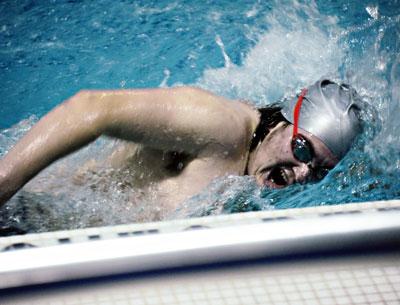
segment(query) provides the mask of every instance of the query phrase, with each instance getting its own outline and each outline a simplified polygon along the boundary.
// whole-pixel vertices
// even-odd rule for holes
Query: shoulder
[[[242,155],[244,151],[247,151],[252,135],[258,124],[259,118],[259,113],[251,103],[226,98],[215,94],[202,88],[192,87],[179,87],[173,89],[193,107],[193,116],[202,116],[204,120],[204,125],[210,131],[216,145],[211,145],[213,151],[222,149],[225,154],[228,150],[229,155]]]
[[[186,103],[206,103],[210,102],[219,103],[224,103],[229,100],[221,96],[217,95],[212,92],[198,87],[190,86],[181,86],[165,89],[159,89],[162,90],[168,90],[178,98],[184,98]]]
[[[172,89],[175,93],[185,98],[188,103],[194,102],[196,103],[203,104],[213,110],[217,111],[221,111],[221,115],[224,117],[226,115],[231,115],[240,120],[255,127],[257,124],[259,115],[257,109],[250,103],[246,101],[236,100],[230,99],[216,94],[212,92],[198,87],[190,86],[185,86],[183,87],[177,87]]]

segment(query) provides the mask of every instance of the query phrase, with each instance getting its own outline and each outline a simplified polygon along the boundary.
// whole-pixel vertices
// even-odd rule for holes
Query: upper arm
[[[168,88],[135,90],[105,91],[95,93],[94,97],[106,111],[103,124],[105,134],[137,142],[160,149],[184,151],[194,154],[207,150],[211,152],[220,151],[227,153],[232,153],[242,146],[247,146],[249,132],[253,128],[249,113],[244,110],[247,106],[238,102],[228,100],[201,89],[190,87],[179,87],[177,88]]]
[[[241,157],[247,146],[251,132],[255,120],[250,119],[251,111],[243,104],[227,100],[200,89],[184,87],[180,88],[140,90],[100,91],[82,91],[54,109],[40,120],[10,151],[0,162],[0,204],[10,197],[30,179],[44,168],[56,160],[96,139],[101,133],[140,143],[159,149],[180,151],[195,155],[220,156],[224,157],[231,156]]]

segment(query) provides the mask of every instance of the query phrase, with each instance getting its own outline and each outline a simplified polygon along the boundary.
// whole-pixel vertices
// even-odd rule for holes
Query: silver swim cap
[[[331,151],[340,161],[350,148],[354,139],[361,130],[361,123],[358,115],[361,105],[361,100],[355,90],[348,85],[344,84],[340,85],[327,79],[321,79],[308,88],[301,105],[298,124],[298,127],[303,129],[318,137]],[[294,123],[294,113],[298,98],[296,97],[283,106],[282,111],[283,115],[289,122]]]

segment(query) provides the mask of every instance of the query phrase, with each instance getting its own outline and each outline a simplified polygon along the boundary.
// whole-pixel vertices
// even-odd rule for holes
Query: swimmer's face
[[[301,134],[311,146],[312,156],[312,160],[308,164],[301,162],[294,156],[291,144],[292,140],[293,125],[281,122],[277,125],[267,136],[264,140],[255,150],[250,157],[248,169],[249,174],[255,176],[258,184],[272,188],[282,188],[295,183],[303,183],[321,180],[326,173],[335,166],[339,162],[336,158],[321,140],[306,131],[299,129],[299,134]]]

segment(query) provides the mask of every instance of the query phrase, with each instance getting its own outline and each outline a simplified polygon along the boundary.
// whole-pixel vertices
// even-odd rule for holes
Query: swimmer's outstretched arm
[[[173,151],[180,151],[195,155],[225,156],[228,154],[232,155],[240,151],[246,151],[254,120],[254,113],[249,106],[222,98],[200,89],[188,87],[178,87],[180,88],[107,91],[84,91],[80,92],[54,109],[41,119],[9,152],[0,162],[0,206],[16,193],[21,187],[42,170],[53,162],[93,141],[101,135],[107,135],[144,144],[155,148]]]

